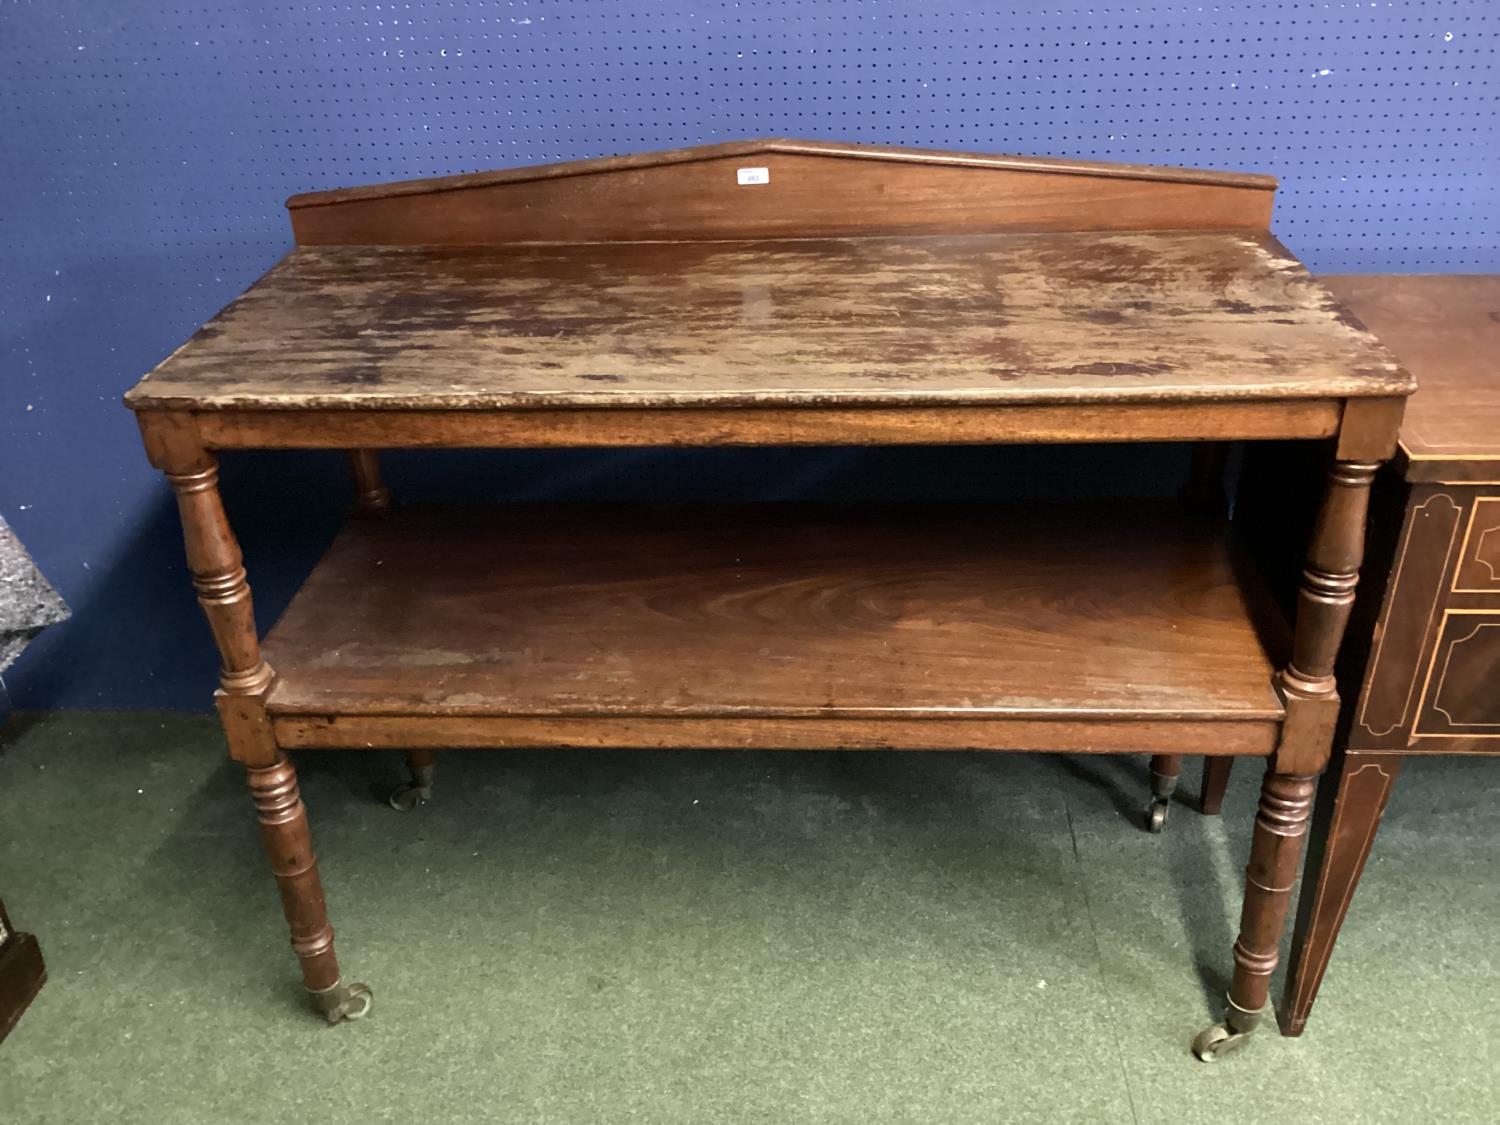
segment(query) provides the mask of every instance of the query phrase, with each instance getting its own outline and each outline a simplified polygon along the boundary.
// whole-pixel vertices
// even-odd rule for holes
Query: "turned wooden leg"
[[[1335,460],[1314,530],[1299,597],[1291,661],[1277,680],[1287,710],[1278,746],[1268,766],[1256,819],[1239,937],[1234,946],[1235,966],[1225,1022],[1201,1032],[1192,1048],[1207,1062],[1244,1043],[1261,1019],[1268,992],[1317,779],[1329,759],[1339,704],[1333,667],[1352,606],[1362,557],[1369,490],[1379,462]]]
[[[1280,1021],[1283,1034],[1293,1036],[1302,1034],[1344,919],[1369,854],[1393,785],[1404,759],[1403,755],[1380,753],[1346,753],[1335,757],[1335,765],[1321,788],[1311,833],[1290,953]]]
[[[1204,759],[1203,770],[1200,789],[1200,812],[1205,815],[1216,815],[1220,813],[1227,787],[1233,768],[1234,758],[1227,756],[1211,756]]]
[[[269,766],[249,766],[247,773],[262,837],[281,895],[284,914],[289,925],[292,946],[301,963],[304,982],[313,999],[330,1023],[363,1017],[369,1011],[372,995],[367,985],[343,984],[334,949],[334,931],[328,920],[324,895],[312,847],[305,807],[301,799],[295,769],[282,754]]]
[[[1159,833],[1163,830],[1169,809],[1170,801],[1178,781],[1182,760],[1180,755],[1156,755],[1151,758],[1149,767],[1152,796],[1146,810],[1146,828],[1153,833]]]
[[[368,1010],[371,995],[365,986],[342,984],[295,773],[277,746],[264,703],[276,676],[262,658],[241,551],[226,517],[219,492],[217,461],[199,442],[190,417],[162,414],[142,416],[141,424],[152,463],[164,471],[176,494],[183,527],[187,559],[199,600],[213,634],[223,664],[216,700],[232,758],[246,766],[266,848],[282,893],[284,909],[308,989],[329,1021],[358,1017]]]
[[[431,799],[432,787],[435,768],[434,752],[430,750],[408,750],[406,757],[411,776],[409,782],[397,787],[387,799],[391,807],[399,811],[408,811]]]
[[[378,451],[367,449],[351,449],[348,453],[355,484],[355,497],[354,514],[372,516],[382,514],[391,507],[391,491],[383,484]]]

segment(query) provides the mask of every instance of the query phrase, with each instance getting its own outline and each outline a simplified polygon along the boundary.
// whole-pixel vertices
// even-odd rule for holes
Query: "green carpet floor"
[[[1306,1036],[1282,1040],[1269,1025],[1246,1051],[1208,1067],[1192,1059],[1187,1046],[1223,991],[1259,769],[1242,764],[1220,820],[1179,803],[1161,839],[1136,826],[1146,785],[1143,759],[892,753],[454,753],[440,758],[436,802],[408,815],[387,810],[373,794],[402,775],[397,754],[309,753],[298,760],[344,967],[377,993],[371,1017],[330,1030],[307,1012],[243,784],[210,718],[68,713],[12,719],[0,755],[0,889],[18,925],[39,934],[52,978],[0,1051],[0,1122],[43,1122],[558,1122],[1392,1122],[1500,1120],[1500,864],[1500,761],[1419,761],[1404,774]]]

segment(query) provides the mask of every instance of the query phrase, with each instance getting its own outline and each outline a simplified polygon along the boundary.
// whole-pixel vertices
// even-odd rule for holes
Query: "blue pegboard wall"
[[[185,585],[170,509],[117,396],[290,245],[282,199],[296,191],[772,134],[1269,171],[1283,178],[1274,227],[1315,270],[1483,271],[1500,269],[1496,52],[1500,7],[1490,0],[1185,4],[1103,0],[1002,10],[1002,5],[904,0],[770,0],[301,3],[0,0],[0,507],[79,614],[20,663],[9,685],[18,706],[202,706],[213,662]],[[227,483],[265,616],[284,598],[342,500],[340,466],[324,457],[265,459]],[[500,490],[532,494],[635,474],[650,479],[650,462],[606,457],[585,462],[522,457]],[[818,473],[816,462],[775,463],[789,474]],[[311,545],[273,553],[293,530]],[[749,470],[722,461],[720,477]]]

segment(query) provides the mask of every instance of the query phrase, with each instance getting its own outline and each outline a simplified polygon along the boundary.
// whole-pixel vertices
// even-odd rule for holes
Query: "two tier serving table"
[[[1276,181],[1252,175],[792,141],[758,141],[301,195],[288,201],[297,247],[130,392],[149,456],[176,489],[193,580],[223,660],[218,702],[232,757],[244,766],[306,985],[330,1021],[363,1015],[372,994],[342,976],[289,750],[402,748],[415,766],[412,800],[431,792],[434,749],[522,747],[867,748],[1234,755],[1266,759],[1226,1018],[1194,1044],[1207,1059],[1243,1041],[1262,1016],[1312,798],[1338,710],[1333,666],[1357,583],[1369,482],[1393,449],[1410,377],[1268,231]],[[1173,503],[937,506],[516,506],[431,512],[390,506],[377,451],[393,449],[1270,441],[1326,442],[1327,467],[1297,485],[1323,496],[1292,629],[1236,552],[1229,525]],[[245,568],[219,496],[217,450],[348,449],[356,483],[356,514],[263,643],[256,632]]]

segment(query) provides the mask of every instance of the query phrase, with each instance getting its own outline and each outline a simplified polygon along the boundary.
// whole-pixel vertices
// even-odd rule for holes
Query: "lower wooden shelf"
[[[767,504],[731,507],[535,506],[406,511],[350,522],[266,640],[266,655],[279,674],[267,701],[281,745],[334,747],[593,746],[957,748],[1269,754],[1285,712],[1271,682],[1287,630],[1229,548],[1224,526],[1187,519],[1166,503],[1092,506],[830,508]]]

